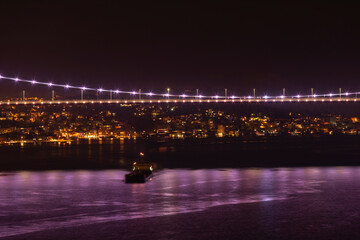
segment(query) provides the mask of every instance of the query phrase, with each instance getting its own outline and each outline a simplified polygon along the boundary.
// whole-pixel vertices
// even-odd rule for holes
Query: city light
[[[80,138],[92,136],[91,138],[102,138],[106,136],[111,136],[112,138],[116,130],[115,138],[119,138],[124,137],[122,128],[117,129],[117,128],[110,130],[106,127],[97,132],[93,130],[89,124],[87,129],[79,129],[75,127],[74,129],[65,129],[60,132],[54,132],[54,135],[57,135],[57,139],[69,140],[73,138]],[[245,118],[238,118],[237,121],[256,126],[258,120],[267,128],[262,128],[258,129],[257,133],[267,131],[267,133],[274,136],[279,135],[279,131],[281,128],[276,122],[276,120],[272,122],[269,117],[261,116],[253,116],[249,119]],[[290,126],[288,133],[294,136],[301,136],[306,132],[308,127],[313,127],[313,122],[303,121],[297,117],[291,121],[293,123],[297,123],[297,127],[293,130]],[[80,113],[81,117],[76,120],[79,123],[86,121],[91,118],[96,116],[101,118],[99,121],[103,121],[104,125],[107,125],[111,124],[112,120],[101,117],[104,112],[100,112],[84,113]],[[229,126],[234,123],[231,116],[218,112],[212,111],[210,107],[208,110],[203,113],[203,117],[210,118],[219,117],[226,121],[230,121]],[[241,136],[241,132],[239,132],[218,130],[220,134],[215,135],[218,137],[222,137],[226,136],[228,137]],[[180,132],[183,126],[183,121],[180,121],[174,124],[175,128],[171,130],[178,132],[172,136],[184,136],[182,132]],[[330,134],[331,128],[336,126],[330,126],[326,123],[325,118],[322,122],[322,126],[318,129],[328,129],[322,134]],[[197,115],[190,114],[184,120],[191,122],[195,120],[207,122],[207,119],[200,120]],[[49,111],[43,113],[36,116],[39,120],[55,113],[50,108]],[[149,108],[143,107],[139,108],[140,113],[144,113],[151,109],[155,112],[158,110],[155,110],[150,105]],[[346,133],[351,135],[355,134],[359,135],[358,132],[351,128],[347,128]],[[204,132],[191,131],[191,134],[187,137],[198,137],[198,134],[204,134]],[[348,124],[352,124],[359,121],[358,118],[352,118],[350,122],[345,119],[344,123]],[[15,117],[15,121],[25,123],[28,121],[23,117]],[[156,114],[152,117],[156,117],[158,121],[169,121],[161,118],[163,117]],[[77,101],[63,101],[67,104],[77,104],[83,102]],[[110,103],[110,101],[90,101],[93,103]],[[321,123],[316,116],[312,119],[318,124]],[[153,134],[152,129],[145,133],[149,136]],[[243,131],[252,131],[253,127],[250,126],[247,130],[243,128]],[[41,103],[33,101],[29,104],[39,104]],[[210,137],[206,133],[201,137]],[[188,101],[195,103],[195,98]],[[132,100],[131,101],[127,101],[127,103],[133,103],[136,101]],[[135,130],[129,127],[128,131],[135,131]],[[159,101],[152,101],[155,102],[165,102],[169,100]],[[66,121],[73,121],[72,118],[68,118]],[[139,133],[133,132],[130,135],[136,135]],[[256,102],[260,100],[262,98],[256,98]],[[172,120],[176,120],[176,117],[172,116]],[[343,125],[338,125],[339,129],[343,127]],[[71,113],[65,113],[66,115],[71,116]],[[360,124],[356,127],[360,130]],[[30,116],[26,116],[27,118],[33,118]],[[141,100],[140,102],[145,102],[145,100]],[[211,101],[210,99],[203,102]],[[22,111],[21,108],[16,110]],[[117,101],[122,103],[125,101]],[[163,113],[167,113],[165,109]],[[16,128],[15,130],[10,130],[17,132]],[[59,103],[57,101],[52,103]],[[349,100],[348,98],[343,101]],[[6,104],[10,106],[10,103]],[[176,107],[173,107],[171,111]],[[106,124],[107,121],[111,121]],[[206,130],[210,132],[210,129]],[[37,133],[41,135],[41,132]],[[178,101],[182,102],[183,100]]]

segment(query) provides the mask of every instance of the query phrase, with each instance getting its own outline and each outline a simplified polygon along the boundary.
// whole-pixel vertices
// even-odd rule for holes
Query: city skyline
[[[226,137],[230,138],[253,139],[257,137],[272,138],[280,138],[294,136],[300,137],[321,136],[360,135],[359,112],[346,113],[341,107],[336,111],[332,108],[325,109],[318,106],[310,108],[275,108],[267,109],[267,107],[260,108],[253,106],[235,108],[230,105],[222,106],[218,104],[190,106],[171,104],[151,104],[145,105],[128,103],[119,105],[84,105],[80,104],[56,105],[23,105],[11,106],[7,105],[1,106],[0,121],[0,139],[6,144],[20,144],[38,142],[48,142],[53,143],[80,140],[103,139],[112,140],[141,138],[154,141],[159,140],[193,139],[192,138],[209,139]]]

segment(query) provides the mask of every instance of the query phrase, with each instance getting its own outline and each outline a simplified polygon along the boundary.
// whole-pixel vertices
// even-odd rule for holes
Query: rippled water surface
[[[289,168],[267,169],[228,169],[194,170],[181,169],[157,171],[152,180],[144,184],[124,184],[125,171],[119,170],[77,171],[52,171],[36,172],[28,171],[1,173],[0,178],[0,237],[11,236],[45,230],[57,229],[87,225],[95,223],[105,223],[114,221],[174,215],[185,213],[204,212],[213,207],[229,205],[254,204],[275,201],[283,203],[292,199],[312,198],[317,201],[340,198],[337,204],[341,204],[341,197],[344,192],[350,192],[354,196],[360,196],[360,167],[327,167],[325,168]]]

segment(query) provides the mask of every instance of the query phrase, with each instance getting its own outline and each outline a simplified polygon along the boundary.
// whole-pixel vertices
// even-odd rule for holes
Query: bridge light
[[[102,92],[107,92],[119,94],[120,93],[125,93],[133,95],[140,95],[142,92],[132,91],[109,90],[100,88],[99,89],[93,88],[88,88],[84,86],[75,86],[67,84],[66,85],[43,81],[29,80],[24,80],[20,78],[16,77],[17,78],[8,77],[0,75],[0,79],[5,79],[12,80],[16,82],[26,82],[35,85],[46,85],[49,87],[57,87],[77,89],[84,91],[87,90]],[[313,88],[310,95],[290,95],[286,96],[284,92],[282,95],[276,96],[270,96],[264,95],[262,98],[265,99],[275,99],[279,98],[282,99],[287,98],[291,99],[296,98],[300,101],[300,98],[315,98],[326,97],[331,98],[339,96],[339,94],[341,98],[341,93],[315,94]],[[163,96],[168,98],[170,97],[190,98],[194,97],[195,98],[223,99],[226,100],[226,96],[220,95],[199,95],[197,90],[196,95],[184,95],[186,94],[178,95],[170,94],[170,88],[166,88],[166,92],[164,94],[158,93],[160,94],[150,92],[142,94],[149,96]],[[240,101],[245,98],[246,99],[261,99],[261,98],[254,95],[244,96],[237,96],[231,95],[233,96],[228,97],[233,100],[238,98]],[[345,96],[354,96],[360,93],[354,92],[346,92],[342,94]]]
[[[1,74],[0,75],[0,79],[2,79],[3,78]]]

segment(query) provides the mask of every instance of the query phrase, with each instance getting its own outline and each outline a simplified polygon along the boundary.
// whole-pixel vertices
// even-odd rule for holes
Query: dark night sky
[[[22,2],[2,0],[0,4],[0,73],[4,75],[64,83],[110,88],[114,86],[126,90],[142,88],[162,92],[168,87],[175,89],[209,89],[213,93],[224,88],[234,89],[238,95],[249,93],[253,87],[259,88],[259,93],[278,94],[284,86],[292,93],[304,92],[313,87],[324,93],[339,88],[360,91],[360,46],[359,9],[350,6],[334,5],[303,5],[239,4],[238,1],[216,4],[167,1],[147,3],[137,2],[131,5],[125,4],[121,1],[99,1],[95,4],[88,1],[26,1]],[[5,92],[2,86],[0,92]]]

